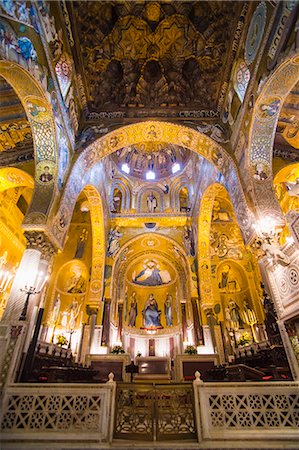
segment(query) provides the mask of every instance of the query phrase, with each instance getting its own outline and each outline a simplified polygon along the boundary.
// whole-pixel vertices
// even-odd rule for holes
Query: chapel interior
[[[88,389],[115,386],[115,422],[107,427],[106,449],[116,439],[167,440],[167,435],[191,440],[181,448],[199,448],[198,409],[192,409],[192,387],[204,390],[203,386],[233,386],[237,393],[252,382],[294,397],[299,386],[299,35],[298,1],[175,1],[171,0],[59,1],[28,1],[0,0],[0,348],[3,448],[33,448],[29,442],[64,442],[62,449],[72,444],[61,434],[75,431],[83,447],[98,425],[85,422],[82,429],[69,419],[60,419],[64,425],[55,429],[52,417],[47,425],[37,418],[38,411],[26,416],[20,409],[34,411],[33,403],[19,402],[36,389],[42,399],[49,395],[49,403],[39,408],[58,408],[52,397],[75,391],[91,395]],[[160,398],[177,398],[184,414],[197,417],[197,425],[181,427],[167,419],[164,429],[153,411],[151,432],[145,425],[144,405],[154,411],[171,408],[139,394],[144,391],[159,393],[163,386],[169,392]],[[286,422],[259,423],[258,430],[277,428],[276,448],[289,438],[289,448],[297,447],[292,417],[299,415],[299,398]],[[241,436],[222,438],[223,423],[212,418],[216,439],[230,439],[232,448]],[[130,419],[134,409],[126,410],[132,395],[141,412],[139,428]],[[214,435],[202,431],[202,442]],[[283,438],[285,428],[294,433]]]

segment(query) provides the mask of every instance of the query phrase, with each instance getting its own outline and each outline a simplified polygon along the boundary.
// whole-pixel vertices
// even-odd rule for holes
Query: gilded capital
[[[47,236],[46,234],[41,231],[25,231],[25,233],[24,234],[27,240],[27,249],[34,249],[40,251],[42,254],[42,259],[49,261],[50,261],[52,257],[56,251],[55,247]]]
[[[86,312],[88,316],[95,315],[99,314],[98,313],[98,308],[88,305],[86,307]]]

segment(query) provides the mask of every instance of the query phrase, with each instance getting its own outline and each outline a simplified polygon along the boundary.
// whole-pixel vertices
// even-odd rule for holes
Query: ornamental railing
[[[45,385],[35,384],[16,384],[8,386],[4,391],[3,395],[1,419],[1,433],[2,441],[24,441],[28,440],[41,441],[66,441],[71,440],[89,442],[111,442],[114,413],[115,383],[111,378],[107,384],[49,384]]]
[[[153,441],[196,440],[197,436],[196,431],[193,404],[193,390],[191,384],[161,384],[117,383],[116,399],[114,437],[118,439]]]
[[[173,441],[184,439],[195,442],[248,440],[252,442],[252,448],[256,448],[254,441],[263,442],[276,441],[276,445],[284,446],[288,442],[296,444],[299,440],[299,382],[272,382],[202,383],[198,372],[192,388],[191,383],[160,385],[132,383],[128,384],[120,383],[117,390],[111,375],[107,384],[15,384],[5,387],[2,392],[1,419],[1,443],[28,442],[73,442],[95,445],[103,441],[108,447],[112,440],[113,430],[115,438],[151,441]]]
[[[194,382],[195,411],[199,441],[204,441],[208,439],[219,440],[225,439],[230,440],[240,439],[253,440],[282,440],[299,441],[299,382],[273,382],[267,383],[263,382],[215,383],[202,383],[198,371]]]

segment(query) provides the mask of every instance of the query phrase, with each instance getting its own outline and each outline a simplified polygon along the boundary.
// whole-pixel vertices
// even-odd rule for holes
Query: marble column
[[[1,322],[8,325],[11,329],[16,328],[15,325],[19,324],[22,329],[22,342],[14,347],[14,351],[11,355],[11,361],[14,361],[14,371],[23,372],[23,367],[28,374],[31,367],[43,314],[43,304],[39,306],[40,300],[43,296],[42,290],[46,287],[44,282],[48,274],[50,261],[55,251],[54,247],[47,237],[41,232],[36,231],[24,232],[27,240],[27,247],[24,253],[11,290],[6,308]],[[30,295],[26,294],[26,287],[38,288],[37,283],[42,288],[38,293]],[[12,378],[11,381],[15,381],[15,373],[11,373]]]
[[[89,346],[87,354],[88,353],[93,353],[94,339],[95,328],[97,319],[98,309],[89,307],[88,309],[89,321]]]
[[[1,322],[10,323],[18,322],[25,304],[27,295],[23,290],[27,287],[35,287],[39,272],[43,270],[43,276],[46,278],[50,260],[55,252],[55,248],[43,232],[35,231],[26,231],[25,236],[27,240],[27,247],[25,250],[14,280],[9,296],[7,304]],[[37,298],[38,294],[32,294],[29,298],[26,316],[26,321],[28,321],[35,305],[37,304]]]

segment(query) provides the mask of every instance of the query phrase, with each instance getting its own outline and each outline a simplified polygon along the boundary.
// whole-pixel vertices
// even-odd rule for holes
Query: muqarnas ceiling
[[[73,3],[73,13],[76,19],[78,40],[77,45],[80,49],[82,69],[84,73],[86,94],[89,111],[108,110],[117,107],[192,107],[217,110],[222,86],[225,80],[231,45],[242,4],[242,2],[147,2],[143,1],[135,2],[89,2],[81,1]]]

